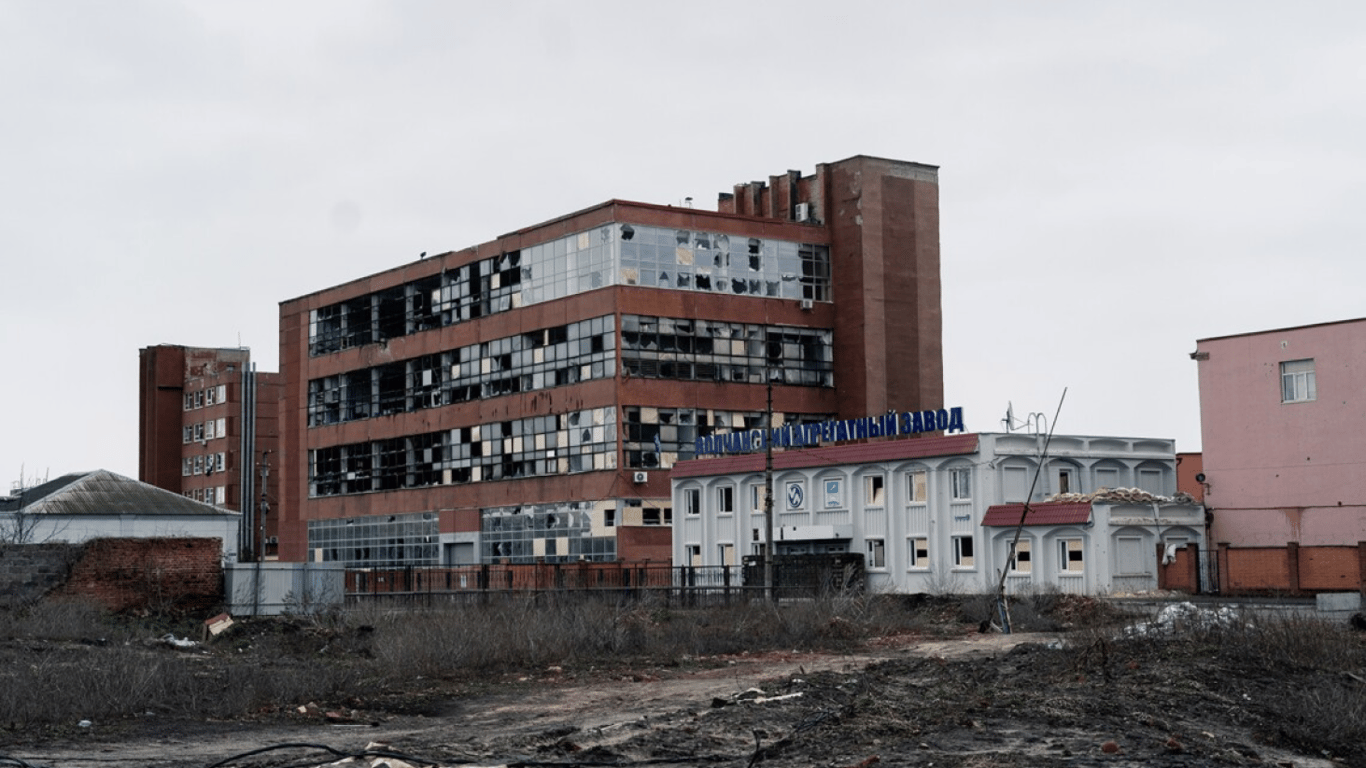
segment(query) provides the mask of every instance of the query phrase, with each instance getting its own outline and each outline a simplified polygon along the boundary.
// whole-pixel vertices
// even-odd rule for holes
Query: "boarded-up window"
[[[928,538],[922,537],[913,537],[908,539],[908,568],[929,568],[929,563]]]
[[[1028,489],[1028,470],[1023,467],[1005,467],[1003,477],[1003,502],[1022,502],[1027,501],[1026,496]]]
[[[1079,573],[1084,570],[1084,552],[1081,539],[1060,539],[1059,543],[1059,568],[1060,572]]]
[[[1116,544],[1117,572],[1122,575],[1141,574],[1146,572],[1143,544],[1143,538],[1135,536],[1118,537]]]
[[[923,470],[912,471],[907,474],[908,482],[908,502],[915,504],[921,504],[925,503],[927,498],[926,479],[926,472]]]
[[[718,544],[719,554],[719,560],[722,565],[727,566],[733,566],[735,563],[734,545],[729,543]]]
[[[1009,558],[1010,562],[1010,570],[1019,573],[1028,573],[1032,571],[1032,553],[1031,540],[1022,537],[1018,542],[1015,543],[1013,555]],[[1008,549],[1011,544],[1007,543]]]

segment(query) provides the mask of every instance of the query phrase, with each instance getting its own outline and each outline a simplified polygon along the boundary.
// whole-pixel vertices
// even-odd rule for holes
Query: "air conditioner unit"
[[[810,217],[810,203],[797,203],[795,206],[795,220],[799,222],[806,222]]]
[[[638,471],[633,473],[633,482],[637,484],[647,483],[648,479],[648,472]]]
[[[278,537],[272,536],[268,538],[266,543],[270,545],[274,545],[278,544]]]
[[[800,300],[800,308],[803,310],[809,311],[813,310],[814,306],[814,301],[811,299],[804,299],[806,298]]]

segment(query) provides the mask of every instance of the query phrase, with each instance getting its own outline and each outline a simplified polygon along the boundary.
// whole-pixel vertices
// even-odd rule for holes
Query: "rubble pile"
[[[1172,496],[1163,496],[1136,488],[1102,488],[1092,493],[1065,493],[1055,494],[1046,498],[1045,502],[1081,503],[1104,502],[1113,503],[1149,503],[1194,504],[1195,500],[1191,495],[1184,492],[1178,492]]]

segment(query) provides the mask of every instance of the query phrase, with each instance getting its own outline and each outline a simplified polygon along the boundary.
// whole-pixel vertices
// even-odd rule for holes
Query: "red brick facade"
[[[206,612],[216,608],[223,602],[222,545],[218,539],[201,538],[97,539],[87,544],[72,568],[65,583],[54,594],[92,599],[111,611]]]
[[[311,427],[307,414],[310,381],[602,316],[640,315],[833,331],[835,387],[773,385],[772,408],[779,413],[836,415],[842,418],[943,407],[937,172],[936,167],[860,156],[819,167],[813,177],[792,172],[721,195],[717,212],[614,200],[500,237],[483,245],[438,255],[281,303],[280,364],[284,381],[280,399],[280,556],[283,561],[309,558],[307,521],[435,512],[443,534],[479,531],[480,510],[492,507],[634,498],[656,507],[671,504],[668,472],[650,471],[646,482],[636,483],[619,438],[614,469],[310,497],[310,451],[477,425],[561,414],[574,410],[612,407],[619,418],[626,407],[703,408],[762,413],[769,396],[763,384],[624,376],[619,347],[614,377]],[[833,300],[808,302],[758,296],[613,284],[456,323],[312,356],[309,349],[310,312],[422,279],[454,272],[470,264],[613,223],[724,234],[737,243],[743,238],[766,238],[829,247]],[[617,532],[618,557],[667,559],[667,526],[646,533],[622,525]]]

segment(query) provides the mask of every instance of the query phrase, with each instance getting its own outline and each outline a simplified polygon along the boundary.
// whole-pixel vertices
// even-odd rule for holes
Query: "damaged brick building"
[[[812,176],[793,171],[720,194],[716,211],[613,200],[504,235],[488,243],[424,258],[280,304],[281,559],[343,562],[352,566],[669,559],[672,510],[668,467],[693,455],[697,438],[762,425],[770,395],[776,423],[802,423],[943,406],[937,167],[860,155],[818,167]]]
[[[274,554],[277,531],[274,517],[266,514],[264,530],[259,517],[258,465],[264,454],[276,455],[278,448],[278,401],[282,381],[279,374],[254,371],[247,348],[205,348],[163,344],[140,349],[139,416],[139,480],[195,500],[243,512],[241,530],[233,547],[241,559],[252,559],[258,551]]]

